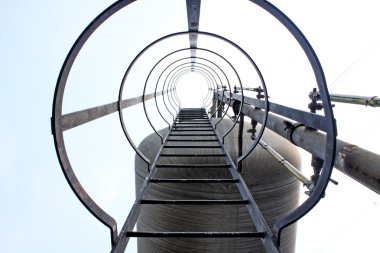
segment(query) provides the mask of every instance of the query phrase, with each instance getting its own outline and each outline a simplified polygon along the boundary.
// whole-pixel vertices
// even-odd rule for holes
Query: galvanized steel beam
[[[111,103],[79,111],[63,115],[62,116],[62,131],[65,131],[83,124],[87,123],[91,121],[102,117],[118,111],[118,101]],[[154,93],[152,93],[147,95],[126,99],[121,102],[122,106],[121,110],[122,109],[133,106],[144,101],[150,100],[155,97]],[[163,92],[158,92],[156,96],[161,96]],[[165,91],[166,93],[169,91]]]
[[[189,32],[198,32],[199,28],[200,10],[201,4],[201,0],[186,0],[187,9],[187,13],[188,25]],[[191,57],[195,57],[191,61],[195,62],[197,43],[198,35],[197,33],[192,33],[190,34],[189,35],[189,39],[191,51]]]
[[[330,98],[332,102],[345,103],[362,105],[374,107],[380,107],[380,98],[376,96],[369,97],[367,96],[346,95],[335,94],[330,94]]]
[[[343,173],[349,176],[366,187],[380,194],[380,155],[343,141],[337,140],[335,160],[334,161],[334,167]],[[313,130],[305,126],[300,125],[293,129],[285,129],[284,121],[290,121],[293,125],[297,123],[286,118],[270,113],[269,112],[266,127],[305,150],[311,154],[316,156],[324,161],[325,155],[326,134],[322,132]],[[242,113],[258,122],[262,121],[264,117],[264,111],[245,104],[242,109]],[[223,102],[232,104],[234,101],[224,97]]]

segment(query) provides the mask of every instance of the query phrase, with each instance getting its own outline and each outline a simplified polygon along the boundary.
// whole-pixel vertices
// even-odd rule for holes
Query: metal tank
[[[141,231],[153,231],[204,232],[211,231],[215,232],[224,231],[235,232],[240,231],[255,232],[255,227],[246,210],[245,206],[195,206],[156,205],[143,207],[136,228]],[[258,146],[244,162],[242,175],[270,228],[275,220],[298,206],[300,182],[265,150]],[[248,252],[265,252],[260,239],[253,238],[138,238],[138,253],[165,252],[188,253],[207,252]],[[221,184],[196,184],[167,184],[153,185],[149,191],[149,197],[159,199],[207,199],[211,197],[217,199],[234,199],[239,195],[236,188]],[[222,169],[164,169],[160,168],[155,177],[172,178],[224,178],[228,174]],[[300,169],[301,159],[296,147],[283,138],[269,130],[265,130],[263,140],[277,151],[286,159]],[[155,134],[151,134],[142,141],[138,148],[149,158],[153,160],[161,144],[159,137]],[[161,161],[166,164],[212,164],[218,163],[218,157],[212,159],[199,157],[167,158],[163,157]],[[292,225],[283,232],[281,239],[281,248],[283,252],[290,253],[295,251],[296,233],[296,226]],[[135,167],[136,193],[140,188],[147,173],[147,164],[136,155]],[[238,125],[226,138],[225,143],[227,150],[233,159],[236,160],[237,154],[237,143]],[[217,132],[221,134],[225,133],[233,123],[225,118],[217,127]],[[251,125],[245,121],[244,144],[246,150],[251,142],[251,135],[246,130],[250,129]],[[185,152],[180,149],[168,150],[173,153]],[[168,131],[164,129],[162,133]]]

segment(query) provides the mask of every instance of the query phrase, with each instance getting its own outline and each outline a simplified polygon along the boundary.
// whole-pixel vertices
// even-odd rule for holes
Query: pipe
[[[334,160],[334,167],[343,173],[349,176],[368,188],[380,194],[380,155],[374,153],[349,143],[337,139],[335,162]],[[294,122],[269,112],[266,127],[267,127],[276,133],[324,161],[325,153],[326,134],[308,128],[302,125],[299,125],[293,129],[289,128],[285,129],[284,121],[291,122],[294,126],[296,122]],[[242,113],[258,122],[262,122],[264,118],[265,112],[260,109],[256,109],[247,105],[243,105]],[[223,102],[232,104],[235,100],[230,100],[225,97]]]
[[[346,95],[335,94],[330,94],[330,98],[332,102],[345,103],[356,104],[374,107],[380,107],[380,98],[376,96],[369,97],[367,96]]]

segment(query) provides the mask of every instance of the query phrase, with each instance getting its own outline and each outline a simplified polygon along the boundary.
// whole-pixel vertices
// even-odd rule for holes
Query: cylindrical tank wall
[[[162,231],[182,232],[186,231],[201,232],[215,232],[256,231],[245,206],[227,205],[217,206],[213,205],[203,206],[169,205],[148,205],[142,207],[137,229],[141,231]],[[288,171],[262,148],[258,146],[244,162],[242,175],[253,196],[271,228],[276,219],[298,206],[299,183],[292,174]],[[260,239],[244,238],[223,239],[205,238],[138,238],[138,252],[142,253],[161,252],[227,252],[265,252]],[[152,185],[149,191],[148,198],[167,199],[235,199],[240,197],[235,186],[224,184],[173,184]],[[226,169],[167,169],[161,168],[154,178],[228,178],[229,174]],[[294,165],[300,168],[300,157],[297,148],[281,137],[266,129],[263,138],[266,143],[271,146]],[[165,164],[222,164],[224,158],[181,158],[165,157],[158,163]],[[153,134],[143,140],[139,148],[149,159],[153,160],[161,144],[157,135]],[[281,246],[283,252],[291,253],[295,251],[296,227],[294,224],[282,233]],[[147,173],[147,165],[137,155],[135,161],[136,183],[136,191],[138,191]],[[225,138],[225,145],[232,158],[236,161],[237,153],[237,125],[232,132]],[[217,127],[218,133],[224,133],[233,123],[229,120],[223,120]],[[244,131],[244,145],[245,151],[252,142],[249,134]],[[165,153],[178,153],[190,152],[194,150],[176,149],[165,150]],[[245,123],[245,131],[251,128],[250,123]],[[207,153],[221,153],[216,150],[207,150]]]

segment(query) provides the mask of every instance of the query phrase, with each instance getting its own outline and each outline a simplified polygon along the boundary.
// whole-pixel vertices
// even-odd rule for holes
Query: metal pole
[[[304,174],[293,165],[283,157],[276,151],[271,147],[264,142],[265,141],[259,140],[259,145],[264,149],[271,155],[280,163],[300,181],[301,181],[311,192],[314,187],[314,183],[308,179]]]
[[[329,94],[330,99],[332,102],[345,103],[361,105],[369,106],[374,107],[380,107],[380,98],[376,96],[361,96],[353,95],[333,94]],[[309,98],[311,99],[320,100],[320,95],[318,91],[317,91],[315,87],[311,93],[310,91]]]
[[[240,117],[239,122],[238,139],[238,157],[241,157],[243,153],[243,139],[244,121],[244,114],[241,114]],[[242,163],[238,163],[238,167],[237,168],[238,172],[242,172]]]
[[[334,94],[330,94],[330,98],[332,102],[345,103],[356,104],[375,107],[380,107],[380,98],[376,96],[370,97],[366,96],[346,95]]]
[[[334,160],[334,167],[343,173],[349,176],[368,188],[380,194],[380,155],[374,153],[349,143],[337,139],[335,162]],[[326,134],[322,132],[308,129],[308,128],[302,125],[297,125],[296,122],[291,122],[287,119],[270,113],[269,112],[266,127],[310,153],[323,160],[325,157],[325,150]],[[243,104],[242,113],[258,122],[262,121],[265,114],[261,109],[254,109],[253,107]],[[289,122],[296,126],[295,128],[285,128],[284,122]],[[235,100],[230,100],[225,97],[223,102],[232,104]]]

